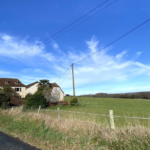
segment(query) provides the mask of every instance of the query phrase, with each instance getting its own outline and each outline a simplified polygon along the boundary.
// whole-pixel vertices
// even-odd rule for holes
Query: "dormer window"
[[[6,84],[10,83],[10,81],[5,81],[5,85]]]
[[[20,81],[16,81],[15,84],[18,84],[19,82]]]

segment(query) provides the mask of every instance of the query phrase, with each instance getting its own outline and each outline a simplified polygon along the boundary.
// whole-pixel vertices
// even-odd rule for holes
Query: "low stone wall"
[[[21,106],[25,103],[25,99],[23,98],[13,98],[12,100],[11,98],[9,105],[12,106]]]

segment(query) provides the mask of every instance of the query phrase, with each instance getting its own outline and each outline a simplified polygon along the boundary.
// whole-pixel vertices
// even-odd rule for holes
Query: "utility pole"
[[[74,72],[73,63],[72,66],[72,75],[73,87],[73,96],[75,96],[75,89],[74,76]]]

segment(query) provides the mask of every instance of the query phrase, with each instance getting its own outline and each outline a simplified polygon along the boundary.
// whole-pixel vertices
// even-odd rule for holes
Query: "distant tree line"
[[[113,94],[103,93],[91,94],[85,95],[81,95],[79,96],[90,97],[95,97],[110,98],[121,98],[136,99],[150,99],[150,92],[137,92],[135,93],[121,93]]]

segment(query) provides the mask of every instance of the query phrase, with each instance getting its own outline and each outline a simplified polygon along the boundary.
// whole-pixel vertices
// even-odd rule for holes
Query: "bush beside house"
[[[25,105],[27,108],[32,108],[30,107],[34,108],[38,108],[39,106],[44,107],[46,107],[47,103],[46,104],[46,100],[43,94],[41,93],[36,93],[32,95],[31,95],[26,98]]]
[[[71,106],[74,106],[78,104],[78,99],[76,97],[72,97],[74,98],[71,98],[70,103]]]

